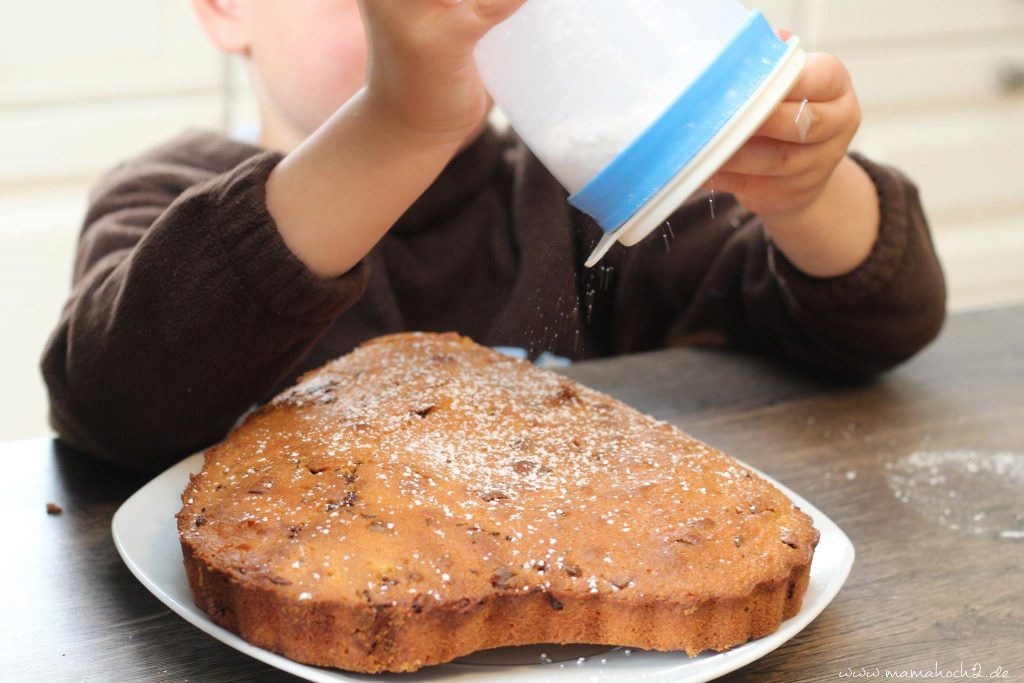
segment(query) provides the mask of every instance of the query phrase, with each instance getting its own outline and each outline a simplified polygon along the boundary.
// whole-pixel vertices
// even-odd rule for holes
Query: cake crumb
[[[46,514],[53,516],[62,515],[64,511],[61,506],[53,502],[46,502]]]

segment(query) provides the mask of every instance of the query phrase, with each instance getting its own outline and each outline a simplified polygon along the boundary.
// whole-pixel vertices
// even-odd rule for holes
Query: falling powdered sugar
[[[794,121],[800,136],[800,142],[807,142],[812,124],[811,117],[807,109],[809,103],[809,99],[804,99],[801,103],[800,107]]]

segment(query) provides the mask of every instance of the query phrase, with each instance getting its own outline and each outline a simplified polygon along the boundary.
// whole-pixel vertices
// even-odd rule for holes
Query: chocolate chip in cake
[[[430,405],[414,410],[411,413],[421,418],[425,418],[431,414],[435,410],[437,406],[435,405]]]
[[[563,382],[555,396],[550,400],[550,404],[557,407],[566,403],[579,401],[579,395],[574,384],[567,382]]]
[[[287,586],[293,584],[290,580],[277,576],[273,576],[269,578],[271,582],[277,585]]]
[[[507,587],[512,578],[516,577],[516,573],[504,566],[500,566],[495,570],[490,579],[492,586],[499,588],[503,588]]]
[[[633,580],[629,577],[623,577],[614,577],[609,580],[612,586],[613,586],[617,589],[621,590],[629,587],[633,584]]]
[[[716,524],[714,520],[704,517],[698,517],[688,520],[686,524],[689,528],[707,531],[713,529]]]
[[[696,532],[691,530],[687,530],[673,538],[673,542],[688,545],[699,545],[704,541],[703,537]]]
[[[577,565],[565,565],[563,569],[570,577],[576,578],[582,575],[581,568]]]
[[[538,467],[538,463],[528,460],[522,460],[515,462],[512,466],[513,470],[518,474],[523,475],[528,475],[534,471]]]
[[[550,591],[547,595],[549,603],[554,610],[559,611],[563,610],[563,605]]]
[[[195,527],[200,527],[204,525],[207,521],[204,515],[201,514],[196,517],[195,522]]]
[[[481,499],[487,502],[490,502],[498,500],[507,499],[508,495],[501,491],[496,489],[492,489],[484,492],[480,495]]]
[[[513,439],[510,445],[513,450],[518,451],[522,451],[527,450],[531,443],[530,437],[526,436],[520,436]]]

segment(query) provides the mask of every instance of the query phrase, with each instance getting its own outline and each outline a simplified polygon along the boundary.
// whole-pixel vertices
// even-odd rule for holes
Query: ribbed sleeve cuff
[[[911,219],[906,192],[906,182],[897,171],[877,164],[859,155],[851,154],[852,158],[866,171],[874,183],[880,204],[881,216],[879,235],[867,259],[852,272],[833,278],[815,278],[802,272],[771,242],[768,246],[769,263],[785,294],[796,303],[816,308],[851,306],[875,296],[890,283],[897,274],[907,248]]]
[[[368,273],[363,261],[338,278],[324,279],[314,274],[285,244],[267,207],[265,191],[267,178],[282,158],[278,152],[266,152],[244,162],[209,189],[219,216],[225,217],[222,223],[210,228],[217,230],[230,267],[241,281],[244,289],[269,312],[284,318],[315,322],[325,322],[331,320],[354,304],[365,290]]]

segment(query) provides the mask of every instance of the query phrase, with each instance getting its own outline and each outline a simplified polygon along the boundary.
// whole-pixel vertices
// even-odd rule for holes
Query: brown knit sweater
[[[281,156],[208,132],[191,132],[114,169],[97,186],[81,233],[70,296],[42,357],[42,369],[50,394],[52,424],[65,441],[105,459],[138,468],[162,467],[221,438],[241,414],[309,370],[377,335],[408,330],[457,331],[487,345],[507,345],[584,359],[684,344],[716,342],[778,354],[829,374],[862,375],[884,370],[908,358],[935,337],[944,319],[945,288],[915,187],[899,173],[857,157],[878,186],[883,218],[880,236],[869,259],[852,274],[824,281],[801,274],[769,243],[757,217],[720,194],[713,219],[706,194],[696,196],[673,215],[667,228],[632,249],[617,248],[593,271],[581,265],[601,234],[594,223],[568,206],[564,190],[517,138],[488,131],[457,157],[356,269],[335,280],[319,280],[287,249],[265,207],[264,182]]]

